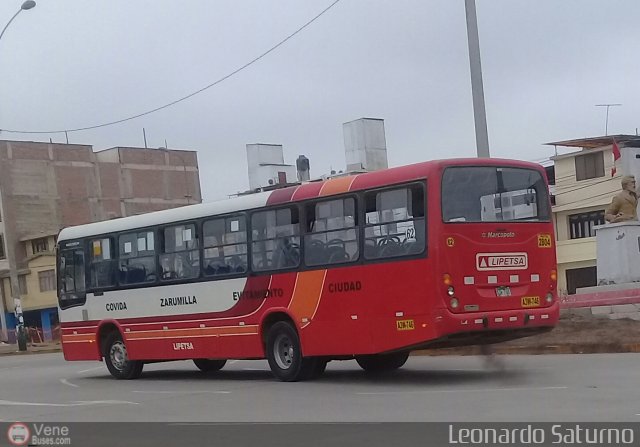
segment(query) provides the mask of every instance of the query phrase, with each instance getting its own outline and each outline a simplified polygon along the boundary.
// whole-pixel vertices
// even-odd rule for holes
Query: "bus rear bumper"
[[[531,309],[516,309],[512,310],[458,314],[454,314],[445,309],[441,315],[436,316],[436,326],[440,337],[455,338],[473,338],[479,340],[483,343],[493,343],[533,335],[550,330],[557,324],[559,317],[559,303],[555,302],[550,307]],[[477,342],[468,344],[481,344]]]

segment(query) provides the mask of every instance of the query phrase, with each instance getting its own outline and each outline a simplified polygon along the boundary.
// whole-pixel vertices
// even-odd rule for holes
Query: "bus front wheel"
[[[107,336],[104,345],[104,356],[105,362],[109,371],[114,378],[128,380],[139,378],[143,368],[143,362],[130,360],[128,359],[126,346],[119,332],[113,332]]]
[[[213,372],[218,371],[224,367],[227,361],[223,359],[222,360],[208,359],[194,359],[193,362],[197,368],[204,372]]]
[[[303,380],[311,378],[319,371],[319,359],[315,357],[303,357],[300,340],[296,330],[289,322],[281,321],[274,324],[270,329],[267,336],[266,345],[266,352],[269,365],[274,376],[278,379],[285,382],[291,382]]]
[[[364,370],[368,372],[381,372],[394,370],[403,366],[406,362],[410,352],[397,352],[399,353],[384,354],[357,356],[356,360],[359,366]]]

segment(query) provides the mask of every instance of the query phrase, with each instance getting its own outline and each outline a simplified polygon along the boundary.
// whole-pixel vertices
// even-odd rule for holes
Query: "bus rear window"
[[[546,221],[550,220],[549,193],[540,171],[522,168],[478,166],[446,167],[442,179],[442,213],[444,222],[493,222],[516,221]]]

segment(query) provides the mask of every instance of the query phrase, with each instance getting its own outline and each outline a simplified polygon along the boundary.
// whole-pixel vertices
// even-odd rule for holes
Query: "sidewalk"
[[[17,344],[12,344],[0,343],[0,356],[7,355],[20,355],[36,353],[53,352],[57,352],[61,351],[61,346],[59,342],[53,342],[49,343],[43,343],[27,344],[27,351],[23,352],[19,352]]]

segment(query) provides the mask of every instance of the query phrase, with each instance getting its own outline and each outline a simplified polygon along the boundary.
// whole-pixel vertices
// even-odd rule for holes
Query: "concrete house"
[[[558,147],[577,149],[573,152],[553,157],[555,185],[553,189],[554,204],[552,208],[557,240],[558,286],[561,294],[574,294],[577,288],[593,286],[597,285],[596,262],[596,246],[594,226],[604,224],[604,211],[614,195],[621,190],[620,181],[622,175],[633,174],[636,159],[634,153],[640,149],[640,136],[630,135],[613,135],[546,143]],[[612,148],[614,139],[620,149],[622,157],[616,164],[616,173],[612,175],[614,164]]]

